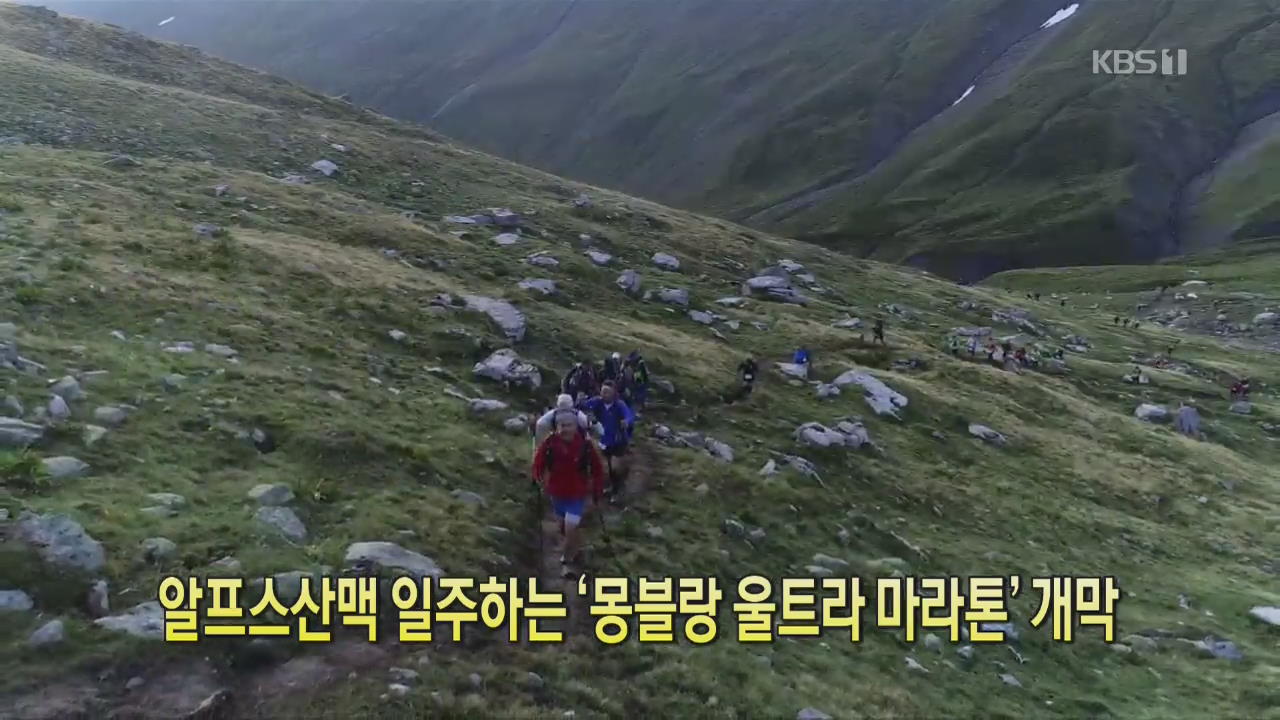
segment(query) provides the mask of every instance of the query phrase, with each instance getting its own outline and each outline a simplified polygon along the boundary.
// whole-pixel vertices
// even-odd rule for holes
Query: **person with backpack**
[[[570,566],[580,561],[580,526],[585,513],[588,498],[600,499],[603,486],[604,465],[592,441],[580,431],[578,419],[573,411],[558,410],[555,419],[555,432],[544,439],[535,452],[532,469],[532,478],[549,497],[554,511],[560,521],[563,543],[561,558],[562,569],[566,575],[570,574]]]
[[[646,362],[637,350],[633,350],[628,356],[624,364],[624,369],[632,369],[631,386],[631,393],[633,402],[629,403],[634,410],[643,411],[647,400],[647,392],[650,380]]]
[[[883,318],[876,318],[873,328],[873,343],[878,342],[882,345],[887,345],[884,334],[885,326]]]
[[[793,359],[794,364],[799,365],[808,366],[810,359],[810,354],[806,347],[800,347],[794,352]]]
[[[604,384],[611,381],[615,381],[619,378],[621,371],[621,359],[619,353],[615,352],[605,358],[602,364],[601,380]]]
[[[601,394],[585,403],[585,410],[595,417],[600,426],[600,444],[607,464],[609,479],[608,493],[614,502],[621,498],[625,479],[625,460],[634,428],[635,418],[630,408],[617,394],[616,386],[611,382],[605,382],[601,389]]]
[[[563,412],[576,413],[580,432],[589,433],[590,425],[587,414],[575,409],[573,398],[567,394],[562,394],[557,397],[556,406],[539,417],[535,424],[535,438],[538,445],[555,430],[555,419],[558,413]]]

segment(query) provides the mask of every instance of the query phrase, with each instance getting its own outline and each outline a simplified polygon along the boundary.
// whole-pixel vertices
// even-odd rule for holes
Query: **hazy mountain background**
[[[753,0],[515,0],[207,2],[48,2],[55,9],[113,23],[265,69],[399,117],[425,122],[454,138],[522,163],[877,258],[914,264],[967,280],[1020,266],[1143,261],[1276,232],[1280,206],[1273,198],[1280,145],[1274,142],[1280,87],[1280,26],[1276,0],[1235,0],[1229,3],[1143,0],[794,0],[782,3]],[[1093,49],[1187,48],[1190,72],[1182,77],[1093,75]]]

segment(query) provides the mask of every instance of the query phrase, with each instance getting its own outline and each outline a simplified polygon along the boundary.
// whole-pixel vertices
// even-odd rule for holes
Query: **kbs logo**
[[[1158,51],[1154,50],[1094,50],[1092,56],[1093,74],[1126,75],[1185,75],[1187,71],[1187,50],[1181,49],[1175,50],[1163,49]]]

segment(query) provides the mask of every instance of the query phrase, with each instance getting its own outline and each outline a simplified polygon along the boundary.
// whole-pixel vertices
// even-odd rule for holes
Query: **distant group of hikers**
[[[985,353],[987,361],[1011,371],[1018,371],[1024,368],[1035,368],[1039,366],[1040,357],[1024,346],[1015,347],[1011,341],[1006,340],[999,344],[992,338],[987,338],[985,342],[974,336],[970,336],[966,343],[959,336],[951,335],[947,342],[949,350],[954,357],[961,357],[963,351],[967,351],[969,359],[976,359],[980,353]],[[1063,348],[1059,348],[1051,354],[1055,359],[1063,359],[1065,355]]]
[[[560,562],[566,577],[581,563],[580,527],[588,509],[588,502],[619,502],[623,496],[628,469],[627,460],[637,417],[632,405],[644,407],[650,378],[645,361],[638,351],[633,351],[625,360],[613,352],[598,366],[589,361],[579,362],[565,377],[555,407],[542,414],[534,423],[535,448],[531,473],[533,481],[545,492],[559,521],[563,545]]]

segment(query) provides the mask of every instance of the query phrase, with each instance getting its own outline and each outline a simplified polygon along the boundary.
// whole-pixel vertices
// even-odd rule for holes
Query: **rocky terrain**
[[[1277,255],[1268,244],[1158,266],[1008,272],[977,288],[835,252],[531,170],[446,141],[436,135],[184,48],[18,6],[0,5],[0,372],[5,380],[0,445],[0,717],[723,717],[980,716],[997,717],[1267,717],[1275,708],[1280,439],[1274,343]],[[576,626],[562,645],[508,644],[504,633],[470,632],[462,643],[367,643],[352,633],[324,646],[258,637],[165,643],[155,600],[164,575],[271,577],[288,590],[309,576],[381,570],[480,577],[543,576],[546,534],[528,483],[527,415],[542,408],[571,362],[639,348],[657,379],[637,450],[643,483],[632,500],[587,534],[600,573],[634,576],[719,576],[727,595],[742,575],[1115,575],[1122,590],[1116,644],[1085,627],[1069,645],[1034,627],[1035,594],[1014,597],[1003,643],[981,644],[867,628],[856,646],[843,633],[740,644],[728,599],[719,608],[720,640],[707,645],[597,642]],[[1041,368],[1014,372],[946,350],[949,335],[1007,338],[1043,357]],[[759,361],[763,378],[751,399],[727,406],[737,364],[749,354]],[[1201,436],[1183,436],[1169,422],[1183,401],[1199,407]],[[1255,388],[1247,410],[1228,401],[1225,380],[1249,375]],[[814,358],[802,380],[787,362],[801,344]],[[886,320],[888,347],[872,344],[869,325]],[[1124,383],[1136,363],[1148,382]]]

